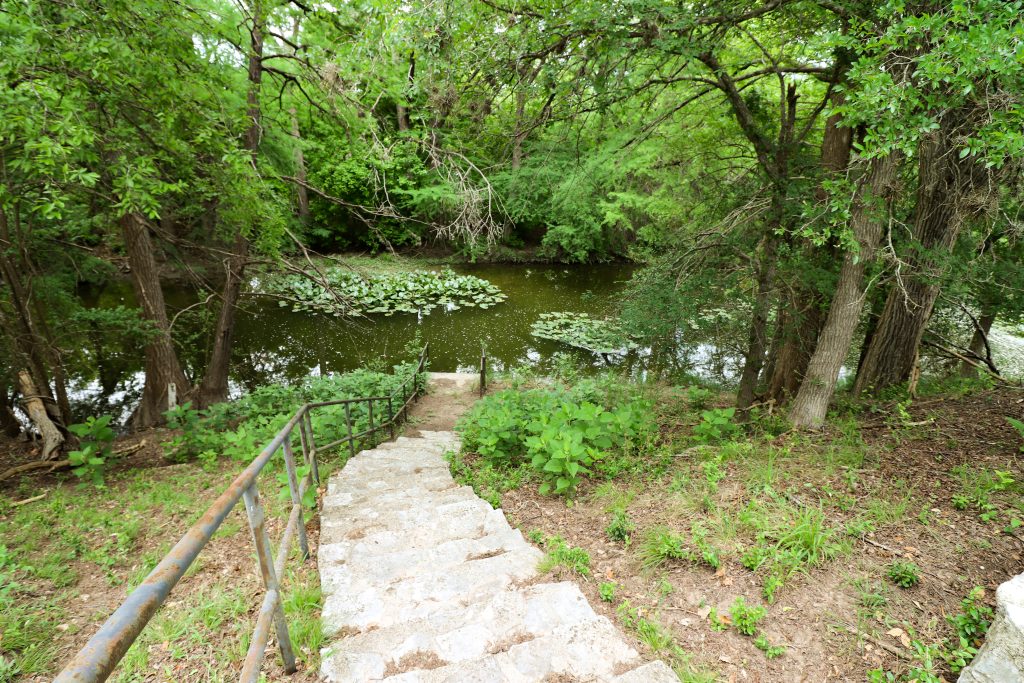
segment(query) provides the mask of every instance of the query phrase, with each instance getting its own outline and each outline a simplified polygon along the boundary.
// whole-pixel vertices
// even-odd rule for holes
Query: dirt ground
[[[984,587],[989,605],[999,584],[1023,570],[1024,539],[1004,530],[1006,517],[983,523],[976,509],[958,510],[952,503],[962,484],[953,470],[959,465],[1011,472],[1018,483],[1024,480],[1019,437],[1003,416],[1021,417],[1024,392],[1008,389],[957,399],[944,398],[921,401],[909,409],[908,427],[869,417],[861,421],[865,458],[860,467],[828,468],[818,456],[827,444],[843,436],[830,431],[808,438],[782,435],[773,446],[793,445],[789,456],[779,464],[776,487],[798,502],[824,509],[830,525],[839,530],[874,500],[891,504],[894,518],[861,538],[853,538],[848,552],[789,581],[770,605],[761,597],[762,579],[739,562],[748,540],[740,534],[720,542],[723,564],[718,571],[682,560],[669,562],[661,571],[644,571],[635,550],[646,530],[660,524],[685,532],[693,521],[726,520],[741,513],[751,494],[743,484],[762,453],[726,463],[725,476],[713,501],[714,511],[694,510],[671,485],[676,476],[693,476],[697,465],[683,453],[664,477],[615,481],[617,491],[629,494],[628,515],[636,526],[631,545],[610,541],[604,530],[611,520],[606,489],[587,482],[571,507],[556,497],[537,495],[535,483],[502,495],[504,511],[524,533],[535,530],[546,536],[560,535],[569,545],[585,549],[591,557],[591,578],[561,573],[578,581],[595,607],[615,621],[622,598],[670,630],[677,644],[693,655],[693,665],[717,672],[722,681],[785,682],[865,681],[867,670],[879,667],[898,672],[912,665],[912,639],[931,644],[951,634],[945,618],[960,610],[960,602],[974,586]],[[733,628],[721,633],[710,627],[710,607],[725,615],[737,596],[768,609],[760,630],[771,643],[786,646],[785,654],[771,661]],[[912,561],[920,567],[921,583],[909,589],[898,588],[885,577],[888,565],[895,560]],[[1020,504],[1019,486],[992,500],[1008,515]],[[602,582],[617,583],[614,602],[602,602],[598,590]],[[943,664],[945,681],[957,679]],[[879,599],[866,600],[865,593],[880,595]],[[637,639],[636,647],[650,651]]]

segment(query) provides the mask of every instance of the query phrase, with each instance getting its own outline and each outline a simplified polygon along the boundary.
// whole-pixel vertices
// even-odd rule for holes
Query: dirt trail
[[[451,431],[459,417],[478,399],[479,378],[476,374],[462,373],[429,373],[427,394],[418,400],[410,409],[410,418],[405,434],[411,437],[421,436],[419,430],[438,431]]]

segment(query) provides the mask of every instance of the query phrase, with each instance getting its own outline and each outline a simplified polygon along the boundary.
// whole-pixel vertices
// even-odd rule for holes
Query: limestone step
[[[503,591],[514,583],[528,580],[536,575],[541,553],[532,547],[524,547],[497,555],[427,572],[386,585],[375,582],[372,577],[361,577],[349,587],[336,591],[325,598],[322,613],[326,634],[331,635],[340,631],[363,631],[372,627],[380,628],[424,617],[436,610],[457,600],[467,604],[483,596]]]
[[[355,491],[338,492],[324,496],[321,502],[321,514],[325,516],[332,513],[342,514],[355,513],[374,508],[388,508],[418,506],[435,506],[464,501],[478,499],[471,486],[460,486],[440,491],[433,491],[415,486],[398,491],[377,492]]]
[[[383,678],[393,683],[462,683],[470,681],[478,683],[536,683],[553,680],[594,681],[613,681],[618,672],[629,669],[633,663],[637,663],[638,653],[629,646],[611,623],[604,616],[558,627],[548,634],[511,646],[508,650],[465,662],[450,663],[434,669],[418,669]]]
[[[458,604],[444,607],[421,619],[344,638],[329,650],[323,665],[335,675],[335,680],[371,680],[383,678],[385,670],[398,668],[403,658],[417,654],[450,663],[471,660],[508,649],[513,645],[545,635],[559,627],[575,622],[594,619],[596,615],[576,585],[568,582],[553,584],[542,584],[489,596],[485,600],[464,606]]]
[[[426,547],[451,538],[478,538],[484,535],[509,528],[501,512],[493,509],[485,501],[478,499],[431,507],[387,510],[380,514],[373,510],[366,510],[364,515],[357,517],[352,515],[332,516],[321,519],[321,544],[327,544],[365,539],[367,545],[374,544],[376,548],[364,547],[362,551],[378,554],[408,547]]]
[[[679,683],[679,678],[672,669],[660,660],[656,660],[627,672],[620,675],[611,680],[615,683]]]
[[[521,533],[513,528],[505,532],[495,533],[476,539],[457,538],[423,549],[414,548],[381,555],[372,555],[351,552],[351,546],[342,544],[321,545],[318,560],[321,571],[321,587],[325,596],[352,586],[358,576],[372,576],[375,584],[382,586],[430,571],[437,571],[462,563],[500,554],[521,548],[524,543]]]

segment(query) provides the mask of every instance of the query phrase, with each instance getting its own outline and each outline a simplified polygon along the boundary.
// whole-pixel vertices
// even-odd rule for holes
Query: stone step
[[[441,505],[378,510],[371,508],[358,515],[348,514],[321,518],[321,543],[327,544],[373,537],[385,533],[418,537],[429,537],[434,542],[446,538],[475,538],[503,528],[497,518],[504,519],[500,512],[497,516],[488,503],[478,498]],[[499,525],[490,531],[484,527],[489,518]]]
[[[383,678],[394,683],[460,683],[471,681],[478,683],[537,683],[555,680],[586,681],[613,681],[619,672],[629,669],[638,659],[638,653],[629,646],[611,623],[603,616],[555,628],[548,634],[513,645],[507,650],[465,662],[450,663],[434,669],[416,669]]]
[[[329,654],[324,659],[324,668],[332,673],[335,681],[354,681],[381,679],[388,669],[398,669],[403,658],[416,655],[450,663],[466,661],[509,649],[512,645],[545,635],[560,627],[574,622],[594,619],[596,615],[576,585],[568,582],[553,584],[542,584],[489,596],[485,600],[464,606],[458,605],[443,607],[425,618],[344,638],[328,649]]]
[[[321,546],[318,555],[318,562],[321,569],[321,584],[324,595],[329,595],[352,586],[356,576],[372,576],[374,583],[382,586],[419,575],[426,572],[442,570],[455,565],[519,549],[524,543],[521,533],[513,528],[505,532],[494,533],[477,539],[456,538],[424,549],[415,548],[379,555],[353,553],[350,545],[336,544]]]
[[[353,489],[378,492],[402,490],[412,486],[418,486],[434,491],[440,491],[457,486],[450,474],[441,470],[430,470],[417,474],[400,474],[392,477],[382,473],[355,478],[346,485],[347,490]],[[332,495],[342,490],[340,485],[328,485],[328,495]]]
[[[628,672],[622,674],[611,680],[615,683],[679,683],[679,678],[673,670],[662,661],[657,660],[638,667]]]
[[[461,486],[440,491],[433,491],[415,486],[399,491],[376,492],[356,491],[346,491],[324,496],[321,502],[321,515],[355,513],[374,508],[422,507],[435,506],[464,501],[478,499],[471,486]]]
[[[380,628],[425,617],[440,608],[457,601],[468,604],[485,596],[505,590],[515,582],[522,582],[535,577],[542,554],[533,547],[525,547],[498,555],[470,561],[451,567],[428,572],[389,584],[381,585],[371,576],[353,582],[352,586],[326,596],[322,612],[326,636],[342,631],[364,631],[370,628]]]

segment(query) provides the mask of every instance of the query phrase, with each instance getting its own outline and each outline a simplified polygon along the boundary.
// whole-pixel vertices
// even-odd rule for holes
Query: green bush
[[[701,415],[701,421],[695,426],[693,431],[694,437],[698,442],[710,444],[727,440],[737,435],[741,429],[733,420],[736,412],[736,408],[729,408],[717,408],[703,411]]]
[[[103,472],[107,458],[111,456],[111,445],[115,437],[115,433],[109,425],[112,419],[111,415],[105,415],[98,417],[88,417],[85,423],[74,424],[69,426],[69,430],[80,439],[80,447],[69,453],[69,460],[72,466],[72,473],[81,478],[89,477],[93,483],[99,486],[103,484]]]
[[[583,477],[600,468],[598,463],[609,454],[630,452],[654,432],[649,403],[636,399],[620,403],[610,410],[590,400],[590,395],[600,394],[598,385],[585,384],[571,391],[558,389],[506,390],[495,393],[476,403],[471,411],[461,419],[457,428],[461,432],[464,450],[477,453],[494,466],[515,467],[528,463],[541,479],[540,492],[572,496]]]

